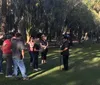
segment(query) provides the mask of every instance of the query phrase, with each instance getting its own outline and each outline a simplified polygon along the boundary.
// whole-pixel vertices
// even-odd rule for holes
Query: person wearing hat
[[[68,64],[69,52],[69,44],[68,37],[66,36],[64,36],[63,41],[63,43],[61,47],[61,54],[63,58],[63,66],[64,66],[63,70],[68,70]]]

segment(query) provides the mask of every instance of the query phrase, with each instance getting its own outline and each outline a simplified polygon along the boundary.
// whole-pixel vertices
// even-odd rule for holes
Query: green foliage
[[[100,17],[98,13],[99,13],[100,9],[100,0],[93,0],[93,1],[85,3],[91,12],[92,16],[93,14],[93,18],[95,25],[96,25],[94,30],[96,29],[100,30],[97,28],[99,28],[100,22]],[[88,3],[88,4],[87,5],[87,3]],[[91,6],[90,7],[90,5],[91,5]]]
[[[38,33],[40,31],[54,37],[59,36],[61,35],[65,27],[71,28],[73,31],[77,31],[78,32],[80,28],[83,31],[90,31],[94,30],[98,28],[100,23],[100,17],[98,13],[99,9],[100,9],[99,0],[29,0],[32,1],[28,4],[26,4],[24,0],[13,0],[14,12],[15,14],[18,18],[19,21],[20,19],[23,15],[26,23],[27,23],[26,27],[27,29],[28,27],[27,32],[29,32],[29,30],[33,30],[34,31],[35,29]],[[30,24],[31,25],[31,29],[30,28]]]

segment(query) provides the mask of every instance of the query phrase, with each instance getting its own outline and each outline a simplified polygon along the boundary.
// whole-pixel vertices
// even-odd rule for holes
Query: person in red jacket
[[[12,77],[12,49],[11,36],[9,33],[3,43],[2,49],[3,55],[3,57],[6,61],[6,77]]]

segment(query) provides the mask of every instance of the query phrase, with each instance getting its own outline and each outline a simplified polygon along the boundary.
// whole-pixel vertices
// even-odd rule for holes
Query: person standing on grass
[[[14,70],[13,75],[16,77],[18,74],[18,67],[22,75],[23,79],[24,80],[28,80],[29,79],[26,74],[26,70],[25,65],[23,60],[24,58],[24,49],[25,49],[23,41],[21,39],[21,34],[20,33],[16,33],[15,37],[16,38],[12,39],[12,54],[13,58]]]
[[[29,48],[30,61],[30,66],[34,65],[33,64],[33,58],[34,56],[33,49],[35,41],[34,41],[33,37],[30,37],[28,44]]]
[[[2,64],[3,60],[2,55],[1,44],[0,46],[0,74],[3,74],[3,69]]]
[[[40,49],[39,38],[36,38],[35,41],[33,49],[34,57],[33,61],[33,65],[34,71],[36,71],[40,70],[38,67],[38,63],[39,53]]]
[[[4,37],[1,37],[0,40],[0,74],[3,74],[3,68],[2,64],[3,60],[2,51],[3,39],[2,38]]]
[[[64,36],[63,43],[61,47],[61,54],[63,58],[63,63],[64,69],[62,70],[68,70],[68,64],[69,52],[69,44],[68,37],[66,36]]]
[[[42,58],[41,62],[42,64],[46,63],[48,50],[48,46],[47,37],[43,34],[41,37],[40,45],[42,50],[41,53],[41,58]]]
[[[6,61],[6,76],[4,77],[12,77],[12,49],[11,36],[12,35],[8,34],[7,33],[6,38],[3,43],[2,49],[3,55],[3,57]]]

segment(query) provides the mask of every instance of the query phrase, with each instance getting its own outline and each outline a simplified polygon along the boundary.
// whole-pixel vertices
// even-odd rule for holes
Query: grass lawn
[[[31,79],[27,81],[17,80],[13,78],[8,79],[7,77],[6,79],[4,75],[0,75],[0,85],[100,85],[100,44],[87,44],[89,45],[83,44],[85,45],[76,45],[70,49],[69,67],[69,71],[61,71],[59,65],[60,65],[59,61],[60,63],[59,56],[60,58],[59,49],[55,48],[50,50],[48,54],[48,60],[47,64],[42,65],[40,64],[39,65],[40,68],[42,68],[42,70],[37,72],[33,72],[33,70],[29,65],[29,58],[28,54],[26,60],[25,58],[25,62],[27,69],[27,73],[30,78]],[[5,64],[4,67],[5,69]],[[39,62],[40,63],[40,60]]]

